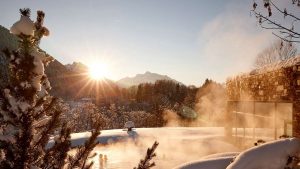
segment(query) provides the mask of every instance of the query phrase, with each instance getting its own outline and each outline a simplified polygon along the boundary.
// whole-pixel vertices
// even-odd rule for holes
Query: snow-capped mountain
[[[181,83],[173,79],[166,75],[161,75],[156,73],[152,73],[148,71],[143,74],[137,74],[136,76],[132,77],[126,77],[121,79],[117,81],[117,84],[123,87],[128,87],[138,85],[142,83],[155,83],[155,81],[160,80],[170,80],[179,83]]]
[[[74,62],[71,64],[66,64],[65,67],[69,70],[75,72],[81,73],[86,72],[88,71],[88,67],[82,63],[80,62]]]

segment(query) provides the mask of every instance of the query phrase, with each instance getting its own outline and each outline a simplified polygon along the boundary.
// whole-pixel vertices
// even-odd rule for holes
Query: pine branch
[[[44,114],[47,112],[49,112],[52,108],[53,110],[53,108],[57,103],[58,105],[58,100],[57,98],[53,98],[49,101],[51,102],[47,105],[42,105],[45,107],[42,112],[41,110],[40,112],[35,114],[34,117],[35,119],[39,118]],[[37,107],[41,105],[40,104],[44,103],[44,100],[42,99],[40,99],[36,104]]]
[[[21,8],[23,9],[19,9],[20,14],[23,16],[24,16],[30,17],[31,10],[28,8]]]
[[[134,169],[150,169],[150,168],[155,166],[155,162],[153,162],[151,163],[152,158],[156,156],[156,155],[155,151],[157,147],[160,144],[156,141],[155,141],[151,148],[148,148],[147,151],[145,158],[141,160],[137,168],[135,166]]]
[[[15,146],[12,142],[4,141],[0,140],[0,149],[4,150],[5,156],[6,156],[6,160],[1,161],[0,164],[0,168],[13,168],[13,164],[12,161],[13,163],[15,158],[16,160],[16,156],[17,154],[12,150],[15,150]]]
[[[44,16],[45,18],[45,13],[42,11],[37,11],[37,17],[35,25],[37,29],[41,28],[43,26]]]
[[[65,159],[66,159],[68,154],[67,154],[70,150],[71,144],[70,137],[71,129],[66,125],[68,124],[64,123],[61,128],[60,133],[57,139],[55,139],[55,142],[53,146],[47,150],[43,159],[42,168],[60,169],[61,167],[62,169],[65,164]]]
[[[84,168],[89,155],[96,145],[98,144],[97,139],[97,138],[100,134],[100,124],[98,124],[94,130],[93,130],[89,139],[85,142],[84,146],[82,146],[78,147],[77,154],[72,157],[69,158],[69,163],[67,168],[70,169],[77,168],[75,167]]]
[[[33,160],[31,156],[31,146],[30,146],[33,135],[32,126],[33,120],[30,114],[23,114],[20,118],[20,127],[21,133],[20,131],[19,135],[16,135],[16,142],[18,143],[17,147],[18,145],[17,153],[20,155],[16,158],[15,165],[15,166],[21,169],[22,168],[30,168],[30,164],[34,161]]]
[[[43,25],[45,14],[43,11],[37,11],[37,18],[35,24],[35,28],[36,30],[34,36],[34,43],[38,45],[39,44],[42,37],[44,36],[48,36],[49,34],[49,30],[45,27],[43,27]]]
[[[70,168],[78,167],[81,168],[90,168],[93,163],[86,164],[92,150],[97,144],[97,137],[100,133],[100,123],[92,133],[91,137],[87,140],[84,146],[80,146],[75,157],[68,156],[71,146],[71,129],[65,122],[61,127],[60,120],[60,116],[63,111],[60,101],[55,98],[50,97],[48,93],[51,87],[48,83],[47,77],[44,73],[43,67],[52,59],[46,54],[41,52],[38,47],[41,37],[49,35],[49,30],[43,26],[45,14],[41,11],[37,11],[37,20],[35,24],[36,29],[32,28],[33,35],[24,31],[12,31],[12,33],[19,37],[19,48],[15,51],[10,51],[4,48],[3,52],[9,62],[9,86],[0,92],[0,129],[4,139],[0,140],[0,151],[3,152],[6,158],[0,162],[0,168],[11,169],[39,168],[48,169],[59,169],[71,166]],[[54,144],[51,148],[47,147],[50,135],[60,129],[59,135],[55,137]],[[28,18],[22,16],[30,17],[30,8],[20,9],[21,19],[32,21]],[[67,163],[68,159],[71,163]]]
[[[59,111],[55,111],[53,115],[52,116],[52,117],[44,127],[43,126],[44,130],[41,132],[41,136],[34,146],[35,149],[38,146],[45,147],[48,142],[50,136],[49,134],[53,132],[57,127],[59,124],[59,119],[61,112]]]

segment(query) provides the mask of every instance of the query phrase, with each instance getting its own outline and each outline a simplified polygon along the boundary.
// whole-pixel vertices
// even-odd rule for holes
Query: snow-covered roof
[[[296,65],[300,65],[300,55],[299,55],[295,57],[293,57],[284,61],[280,61],[270,64],[264,66],[258,69],[256,69],[250,72],[250,74],[259,74],[272,71],[277,70],[283,68],[291,67],[292,66]]]
[[[228,80],[231,80],[235,78],[236,77],[242,77],[254,75],[261,74],[278,70],[284,68],[286,68],[291,67],[296,65],[300,65],[300,55],[298,55],[298,56],[290,58],[286,60],[282,61],[280,61],[266,65],[260,68],[256,69],[253,70],[248,73],[241,73],[235,76],[229,77]]]

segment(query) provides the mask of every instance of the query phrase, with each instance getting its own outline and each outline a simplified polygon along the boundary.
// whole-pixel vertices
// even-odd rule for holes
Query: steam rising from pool
[[[211,128],[213,127],[205,128],[206,127],[198,128],[179,128],[167,127],[165,128],[140,128],[136,131],[139,135],[136,140],[129,140],[122,142],[115,143],[107,145],[99,145],[93,150],[98,154],[93,158],[94,164],[94,168],[99,169],[124,169],[136,167],[141,158],[145,156],[147,148],[151,146],[156,139],[159,143],[156,153],[158,155],[154,159],[156,165],[154,168],[172,168],[186,162],[200,159],[201,157],[215,153],[226,152],[234,152],[239,150],[228,141],[224,136],[224,128]]]

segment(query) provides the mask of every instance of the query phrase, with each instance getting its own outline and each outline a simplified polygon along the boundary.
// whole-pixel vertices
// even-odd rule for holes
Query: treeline
[[[106,95],[100,95],[96,96],[96,92],[94,92],[93,98],[97,98],[95,102],[98,106],[103,107],[108,107],[112,104],[123,107],[127,111],[135,110],[136,111],[156,111],[159,109],[172,109],[175,105],[179,106],[184,105],[193,108],[196,103],[196,95],[199,88],[192,86],[186,86],[177,82],[169,80],[159,80],[154,83],[144,83],[137,86],[133,86],[129,88],[121,88],[114,86],[113,87],[105,86],[108,88],[103,88],[103,90],[113,90],[113,92],[106,92]]]
[[[107,85],[103,87],[100,93],[96,96],[97,92],[93,92],[91,96],[92,98],[96,98],[96,104],[102,106],[108,106],[113,103],[114,104],[120,105],[136,103],[135,105],[131,105],[131,107],[140,107],[138,105],[147,105],[152,107],[159,106],[165,106],[170,108],[176,104],[184,104],[190,107],[194,107],[195,103],[195,98],[198,88],[194,86],[186,86],[182,84],[169,80],[159,80],[154,83],[144,83],[137,86],[133,86],[129,88],[122,88],[115,86],[111,87]]]
[[[161,80],[157,81],[153,84],[147,83],[142,84],[125,89],[118,89],[119,95],[114,97],[119,98],[105,102],[101,102],[97,105],[98,113],[100,113],[107,125],[102,127],[106,129],[122,128],[126,121],[133,121],[136,125],[136,127],[158,127],[165,126],[169,120],[165,113],[170,111],[178,115],[178,120],[184,122],[182,124],[189,126],[206,125],[217,124],[221,125],[224,119],[224,114],[226,102],[226,95],[224,86],[211,80],[207,79],[200,87],[190,86],[186,86],[182,84],[167,80]],[[83,110],[85,117],[87,110]],[[78,119],[85,119],[82,116]],[[86,129],[80,129],[83,131]]]
[[[188,105],[191,107],[193,107],[195,103],[195,96],[197,92],[198,88],[191,86],[188,87],[182,84],[177,83],[173,81],[167,80],[159,80],[154,83],[155,84],[147,83],[138,85],[136,93],[135,98],[137,102],[144,102],[149,103],[155,105],[159,105],[166,106],[170,108],[176,104],[183,104]]]

